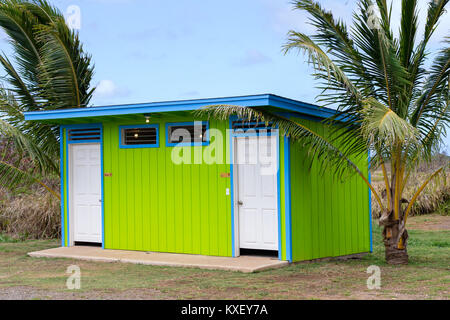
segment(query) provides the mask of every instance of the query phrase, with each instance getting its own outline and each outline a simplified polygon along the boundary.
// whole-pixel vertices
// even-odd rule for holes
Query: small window
[[[139,126],[120,126],[120,148],[152,148],[159,147],[159,129],[158,125],[143,125]]]
[[[167,141],[167,146],[200,146],[209,144],[208,126],[208,122],[202,122],[198,122],[176,123],[169,123],[166,125]]]

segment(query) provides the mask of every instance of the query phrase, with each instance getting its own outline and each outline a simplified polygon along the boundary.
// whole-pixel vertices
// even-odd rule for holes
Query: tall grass
[[[0,234],[5,234],[16,239],[35,239],[58,238],[60,235],[60,201],[46,191],[39,188],[35,189],[29,190],[25,193],[24,192],[17,194],[4,189],[0,189]]]
[[[444,172],[429,183],[417,200],[413,206],[410,215],[421,215],[436,212],[440,214],[446,215],[450,214],[446,211],[450,209],[448,203],[450,199],[450,173]],[[405,188],[404,199],[409,201],[424,182],[430,174],[426,172],[420,171],[415,173],[410,177],[408,185]],[[372,174],[372,180],[376,190],[381,194],[385,194],[385,186],[382,174],[379,170]],[[375,218],[380,217],[381,211],[378,203],[372,195],[372,213]]]

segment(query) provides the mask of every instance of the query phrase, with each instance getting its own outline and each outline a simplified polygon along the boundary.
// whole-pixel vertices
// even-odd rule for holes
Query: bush
[[[35,239],[56,238],[60,237],[61,230],[60,221],[60,201],[45,190],[36,189],[23,194],[13,194],[4,190],[0,190],[0,193],[2,197],[0,205],[0,233],[6,234],[15,238],[28,239],[30,238]]]
[[[445,172],[433,179],[423,191],[411,209],[410,216],[428,214],[435,212],[442,214],[448,214],[449,205],[445,206],[445,205],[450,199],[450,174]],[[430,176],[430,173],[418,172],[410,177],[408,185],[405,187],[404,198],[409,201],[424,182],[426,178]],[[379,194],[384,194],[385,186],[381,172],[378,171],[373,174],[373,183],[375,188]],[[381,210],[374,196],[372,194],[372,213],[374,218],[379,218],[381,214]],[[407,203],[403,205],[407,207]],[[387,199],[385,196],[383,200]]]

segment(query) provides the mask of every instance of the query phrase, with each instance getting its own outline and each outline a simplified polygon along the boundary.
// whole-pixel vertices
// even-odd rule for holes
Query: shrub
[[[450,173],[444,172],[430,182],[411,209],[410,216],[427,214],[435,212],[442,214],[450,214],[445,210],[448,210],[450,205],[446,204],[450,199]],[[418,172],[410,177],[410,182],[406,187],[404,195],[406,200],[410,200],[413,196],[415,191],[423,184],[425,179],[428,175],[424,172]],[[385,186],[381,172],[375,172],[372,177],[376,189],[380,194],[384,194]],[[381,213],[379,205],[372,195],[372,213],[374,218],[379,218]]]
[[[0,194],[2,197],[0,205],[0,233],[7,234],[15,238],[27,239],[31,238],[36,239],[55,238],[60,237],[61,230],[60,221],[60,201],[45,190],[37,189],[21,194],[13,194],[4,190],[0,190]]]

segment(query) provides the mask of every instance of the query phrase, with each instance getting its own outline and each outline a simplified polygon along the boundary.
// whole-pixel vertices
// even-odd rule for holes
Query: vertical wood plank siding
[[[152,121],[159,124],[160,148],[119,149],[119,126],[137,124],[136,122],[104,123],[104,171],[113,175],[104,179],[105,197],[104,201],[105,211],[105,249],[116,249],[197,254],[220,256],[231,256],[231,209],[230,196],[226,194],[226,189],[231,187],[229,178],[222,178],[219,174],[230,172],[230,167],[225,160],[226,154],[226,144],[221,151],[224,159],[221,164],[174,164],[171,158],[172,151],[184,154],[191,152],[192,161],[207,150],[208,146],[182,147],[166,147],[165,121]],[[228,127],[228,121],[210,120],[210,128],[220,130],[225,135],[225,131]],[[170,122],[184,122],[189,118],[170,119]]]
[[[369,218],[369,195],[367,191],[367,187],[360,177],[356,175],[342,183],[340,180],[334,179],[330,171],[321,176],[317,162],[310,167],[310,163],[306,161],[307,151],[299,144],[293,142],[290,149],[291,159],[291,196],[292,240],[293,261],[298,261],[346,255],[370,251]],[[326,134],[326,129],[321,123],[304,120],[298,120],[307,125],[320,134]],[[356,161],[364,174],[368,174],[367,158]]]
[[[179,147],[166,147],[166,122],[184,122],[193,120],[187,117],[172,116],[169,120],[152,119],[151,123],[159,125],[160,148],[119,149],[119,125],[140,125],[139,121],[116,120],[103,122],[103,132],[104,172],[112,175],[104,177],[104,248],[115,249],[227,256],[232,256],[231,196],[225,194],[228,187],[232,193],[230,178],[220,178],[221,173],[230,173],[228,140],[225,129],[229,129],[229,121],[209,120],[210,129],[218,129],[223,135],[222,164],[174,164],[171,158],[172,152],[180,154],[191,153],[191,160],[198,159],[211,146]],[[369,194],[366,186],[359,177],[355,176],[343,183],[334,179],[330,173],[320,174],[317,164],[309,165],[307,152],[300,145],[291,141],[290,153],[292,261],[298,261],[337,256],[370,251],[369,218]],[[280,179],[279,186],[281,259],[286,261],[286,233],[284,149],[284,137],[279,138]],[[64,197],[64,244],[69,245],[70,226],[67,197]],[[67,130],[63,128],[63,174],[68,170]],[[325,129],[321,123],[305,120],[298,120],[309,125],[320,134],[325,133]],[[367,175],[367,159],[363,159],[357,163]],[[64,176],[64,193],[68,195],[66,174]]]

